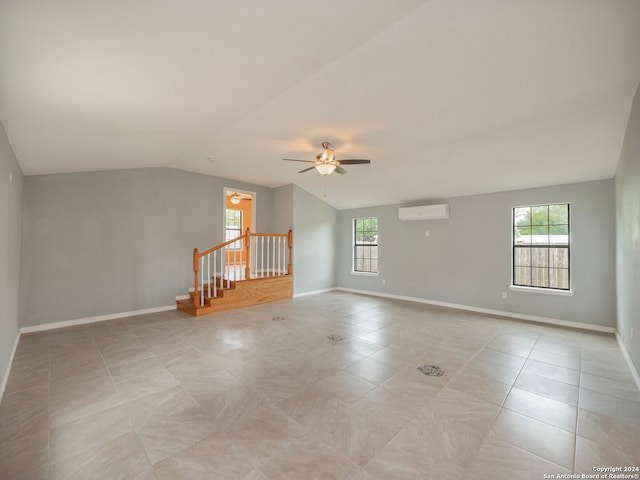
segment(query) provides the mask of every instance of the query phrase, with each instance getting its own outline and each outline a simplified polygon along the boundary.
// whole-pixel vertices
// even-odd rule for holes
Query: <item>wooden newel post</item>
[[[292,274],[292,230],[288,230],[288,248],[289,252],[287,270],[287,274]]]
[[[246,261],[245,270],[245,280],[249,280],[250,278],[250,267],[251,263],[250,254],[250,228],[246,228],[245,251],[245,257]]]
[[[194,302],[196,309],[200,304],[200,295],[198,282],[199,262],[199,253],[197,248],[195,248],[193,254],[193,259],[194,281],[194,294],[195,292]]]

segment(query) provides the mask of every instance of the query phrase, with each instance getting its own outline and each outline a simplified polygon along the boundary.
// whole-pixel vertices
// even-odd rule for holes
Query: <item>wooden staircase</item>
[[[248,228],[245,234],[201,253],[196,248],[193,253],[194,289],[189,293],[189,298],[177,301],[177,308],[194,316],[199,316],[293,297],[293,281],[291,261],[292,235],[291,230],[286,234],[252,234]]]
[[[269,277],[236,281],[231,281],[230,287],[224,287],[218,288],[218,297],[207,297],[208,284],[205,289],[204,306],[196,305],[196,292],[190,292],[190,299],[177,300],[177,308],[194,316],[199,316],[264,303],[291,298],[293,290],[292,274],[283,276]]]

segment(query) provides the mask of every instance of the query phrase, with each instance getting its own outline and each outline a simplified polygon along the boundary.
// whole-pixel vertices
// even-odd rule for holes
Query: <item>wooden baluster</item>
[[[197,248],[195,248],[193,254],[193,259],[194,281],[194,291],[195,295],[194,300],[194,306],[198,305],[200,302],[199,294],[198,277],[199,266],[198,259],[199,253]]]
[[[265,245],[264,261],[265,265],[263,267],[263,276],[268,276],[269,268],[269,239],[267,236],[263,237]]]
[[[288,247],[289,253],[287,269],[287,274],[292,274],[292,230],[288,230]]]
[[[265,246],[265,266],[263,270],[263,275],[268,277],[269,275],[269,237],[265,236],[264,238]]]
[[[271,260],[270,265],[269,276],[273,276],[273,272],[275,265],[275,254],[274,256],[275,250],[274,251],[275,241],[275,237],[269,237],[270,239],[269,243],[271,244],[270,254],[269,255]]]
[[[245,238],[245,263],[245,278],[247,281],[250,277],[250,258],[251,260],[250,253],[250,229],[248,228],[246,229]]]
[[[279,237],[279,275],[283,275],[284,273],[283,262],[285,258],[285,254],[283,249],[284,245],[284,237]]]
[[[230,287],[231,277],[231,273],[229,269],[230,265],[229,267],[230,262],[229,261],[228,254],[231,248],[231,244],[226,247],[227,251],[227,259],[226,257],[227,265],[227,289],[231,288]]]
[[[214,255],[213,260],[213,265],[214,269],[213,276],[213,281],[214,287],[213,294],[214,298],[217,297],[217,284],[216,267],[217,251],[214,251],[213,254]]]
[[[204,306],[205,301],[204,288],[204,257],[200,257],[201,279],[201,287],[200,306]]]
[[[210,266],[211,268],[210,262],[211,258],[211,254],[207,254],[207,268],[208,288],[208,297],[211,298],[211,272]]]

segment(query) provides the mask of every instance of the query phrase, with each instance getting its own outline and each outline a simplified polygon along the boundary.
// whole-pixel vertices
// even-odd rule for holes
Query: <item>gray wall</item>
[[[614,180],[592,182],[440,200],[450,204],[450,220],[442,220],[401,222],[398,217],[398,205],[340,211],[339,216],[339,285],[343,287],[517,313],[606,326],[615,326]],[[509,291],[511,268],[511,208],[515,206],[570,201],[571,211],[573,297]],[[376,216],[379,220],[379,277],[351,275],[352,230],[351,223],[354,217]],[[501,298],[502,292],[509,293],[506,301]]]
[[[298,294],[337,287],[337,260],[338,212],[324,201],[297,186],[293,186],[293,254],[294,294]]]
[[[616,213],[617,313],[617,330],[634,364],[636,371],[640,372],[640,207],[640,86],[634,100],[615,179]],[[635,330],[631,339],[631,328]]]
[[[4,127],[0,123],[0,385],[5,376],[14,344],[18,334],[18,297],[21,245],[22,199],[23,175],[4,131]],[[12,173],[12,184],[8,181]]]
[[[271,189],[243,183],[165,168],[148,169],[25,177],[22,256],[20,286],[20,326],[27,326],[170,305],[175,301],[176,295],[186,294],[193,281],[192,254],[194,246],[203,250],[223,241],[223,187],[254,191],[257,195],[257,230],[270,232],[272,210]]]
[[[272,190],[273,217],[272,226],[274,233],[284,233],[293,229],[293,184],[289,184]]]

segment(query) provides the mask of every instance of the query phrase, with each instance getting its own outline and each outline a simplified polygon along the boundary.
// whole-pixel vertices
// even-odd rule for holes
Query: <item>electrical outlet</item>
[[[630,340],[633,339],[634,329],[635,328],[631,327],[630,332]]]
[[[425,232],[425,237],[429,237],[430,236],[430,232],[428,231]]]
[[[507,292],[502,292],[502,299],[507,299],[508,295],[507,296]]]
[[[382,279],[382,285],[386,285],[386,280],[384,279]]]

